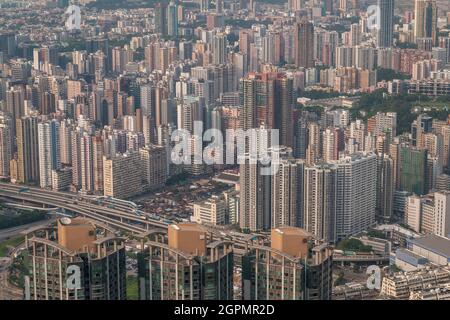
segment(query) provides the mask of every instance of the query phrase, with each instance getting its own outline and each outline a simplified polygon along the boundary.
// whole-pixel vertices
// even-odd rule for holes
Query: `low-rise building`
[[[431,286],[437,286],[450,283],[450,268],[446,266],[447,267],[428,268],[421,270],[410,272],[403,272],[385,276],[382,281],[381,291],[381,295],[389,296],[398,299],[408,299],[412,292],[422,290],[430,287]]]

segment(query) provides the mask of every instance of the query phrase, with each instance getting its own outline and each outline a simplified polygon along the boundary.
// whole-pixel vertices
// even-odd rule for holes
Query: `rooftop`
[[[444,256],[448,259],[450,259],[450,239],[443,237],[435,235],[426,235],[422,237],[408,240],[413,244],[416,245]]]
[[[215,181],[222,182],[230,184],[235,184],[239,183],[239,174],[226,173],[222,173],[212,179]]]
[[[274,231],[280,234],[293,235],[310,236],[310,235],[308,232],[303,229],[294,227],[281,227],[274,229]]]

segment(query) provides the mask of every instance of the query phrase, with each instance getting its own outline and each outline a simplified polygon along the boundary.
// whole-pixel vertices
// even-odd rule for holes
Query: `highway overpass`
[[[116,205],[112,205],[113,199],[106,201],[104,197],[86,196],[74,193],[60,192],[39,188],[0,182],[0,197],[18,201],[22,201],[28,204],[35,204],[49,209],[60,208],[78,215],[90,218],[124,231],[130,232],[135,235],[143,234],[152,229],[166,229],[171,222],[165,219],[157,220],[152,217],[151,213],[146,213],[135,210],[136,205],[130,202],[118,200]],[[220,230],[220,228],[204,226],[210,232],[211,232],[214,238],[232,241],[235,245],[236,252],[242,253],[248,244],[253,241],[259,241],[265,237],[257,234],[247,234],[226,230]]]

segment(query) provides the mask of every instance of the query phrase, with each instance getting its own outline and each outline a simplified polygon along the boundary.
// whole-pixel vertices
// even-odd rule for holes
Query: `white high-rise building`
[[[155,98],[151,96],[154,95],[154,89],[151,85],[147,84],[148,85],[142,85],[140,88],[140,96],[141,112],[143,117],[150,115],[152,115],[152,100]]]
[[[224,64],[226,61],[227,55],[227,37],[225,33],[218,33],[213,37],[212,42],[213,63],[216,64]]]
[[[375,224],[376,193],[377,171],[377,156],[373,153],[360,152],[330,163],[337,165],[337,203],[336,218],[337,238],[341,239],[360,232]]]
[[[446,191],[444,192],[437,192],[434,194],[435,198],[434,209],[435,213],[434,216],[435,216],[434,233],[437,235],[448,238],[450,235],[450,191]]]
[[[301,160],[282,160],[276,173],[272,178],[272,217],[271,228],[276,228],[284,226],[289,226],[296,227],[300,225],[302,216],[303,196],[303,180],[304,162]]]

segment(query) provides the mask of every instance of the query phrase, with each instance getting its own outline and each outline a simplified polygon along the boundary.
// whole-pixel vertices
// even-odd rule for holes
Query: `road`
[[[47,220],[42,220],[23,225],[6,229],[1,229],[0,232],[0,242],[1,242],[8,239],[13,237],[30,228],[44,226],[50,223],[50,222],[55,219],[49,220],[45,219]]]
[[[92,219],[119,229],[136,234],[141,234],[153,229],[166,229],[172,222],[168,220],[157,220],[149,218],[150,213],[145,213],[137,214],[135,209],[136,205],[132,202],[128,202],[116,199],[111,199],[107,201],[98,197],[80,195],[75,193],[59,192],[33,187],[25,187],[21,185],[6,183],[0,183],[0,196],[29,203],[53,207],[57,207]],[[260,239],[263,235],[253,234],[246,234],[222,229],[217,227],[209,226],[204,227],[212,234],[214,239],[222,239],[234,243],[236,254],[240,254],[244,251],[247,244],[255,239]]]

